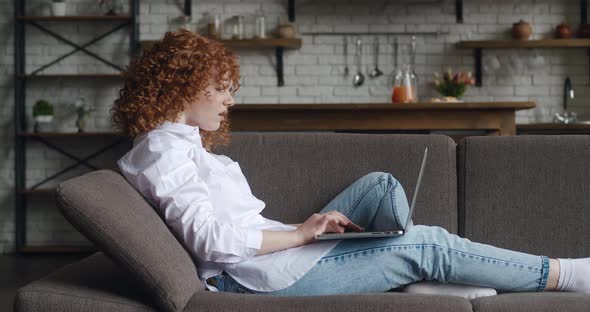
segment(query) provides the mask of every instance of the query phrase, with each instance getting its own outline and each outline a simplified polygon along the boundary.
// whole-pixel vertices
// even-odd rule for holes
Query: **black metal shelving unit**
[[[93,170],[100,169],[90,164],[89,160],[98,156],[121,143],[130,142],[130,138],[120,134],[111,132],[105,133],[98,132],[66,133],[27,133],[25,106],[27,81],[34,79],[53,79],[57,78],[70,79],[120,79],[120,74],[61,74],[44,75],[38,73],[79,51],[85,53],[122,72],[122,67],[85,48],[113,33],[125,28],[129,28],[130,36],[130,56],[137,55],[141,50],[141,45],[139,39],[139,0],[129,0],[129,15],[65,16],[26,16],[26,0],[14,0],[14,74],[15,88],[14,135],[15,157],[15,245],[17,253],[73,253],[94,251],[92,247],[64,246],[27,246],[26,224],[28,197],[33,196],[45,196],[54,194],[54,189],[39,187],[45,183],[82,164]],[[26,187],[26,155],[27,143],[32,140],[37,141],[58,152],[76,161],[74,165],[67,167],[29,188]],[[34,27],[68,45],[74,47],[73,50],[40,67],[26,74],[26,29],[27,25]],[[51,30],[44,23],[87,23],[105,23],[116,24],[113,28],[85,43],[78,44]],[[114,139],[113,143],[103,146],[84,158],[77,157],[51,142],[52,140],[74,138],[106,138]]]

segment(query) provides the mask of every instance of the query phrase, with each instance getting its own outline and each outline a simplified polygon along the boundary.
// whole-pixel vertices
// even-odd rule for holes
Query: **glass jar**
[[[414,86],[416,86],[420,83],[419,78],[415,70],[416,70],[416,62],[415,60],[417,51],[416,48],[416,36],[412,36],[411,40],[410,51],[410,62],[411,70],[410,72],[413,78],[414,82]]]
[[[402,68],[395,71],[393,79],[392,94],[392,103],[410,103],[417,102],[417,92],[416,77],[412,74],[412,70],[410,64],[405,64]]]
[[[209,17],[207,30],[208,28],[208,34],[209,38],[211,38],[217,40],[221,39],[221,32],[222,34],[221,25],[221,19],[219,15],[215,14],[210,14]]]
[[[251,39],[256,37],[256,16],[254,15],[248,15],[243,17],[243,28],[242,39]]]
[[[232,39],[235,40],[239,40],[243,39],[244,16],[233,16],[232,19]]]
[[[260,38],[258,39],[266,38],[266,29],[265,18],[263,15],[260,15],[256,16],[256,27],[255,38]]]

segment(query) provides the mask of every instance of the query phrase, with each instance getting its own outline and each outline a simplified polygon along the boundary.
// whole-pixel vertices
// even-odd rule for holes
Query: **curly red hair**
[[[111,108],[112,122],[113,126],[128,135],[134,137],[148,132],[167,120],[172,122],[176,121],[185,108],[185,104],[197,100],[199,92],[205,90],[211,78],[223,86],[223,76],[227,73],[226,78],[233,82],[235,91],[239,86],[239,72],[238,57],[233,53],[229,51],[219,42],[208,39],[196,33],[183,29],[172,32],[168,32],[148,50],[144,50],[142,55],[133,59],[123,72],[124,86],[119,92],[119,97]],[[200,130],[203,145],[208,152],[215,146],[229,144],[230,121],[227,117],[221,124],[219,129],[215,131]],[[211,76],[214,72],[218,73],[215,78]]]

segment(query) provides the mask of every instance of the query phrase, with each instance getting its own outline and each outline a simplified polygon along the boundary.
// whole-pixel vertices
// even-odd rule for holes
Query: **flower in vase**
[[[437,72],[433,73],[434,78],[431,83],[435,90],[444,97],[451,97],[458,98],[462,97],[467,90],[469,86],[475,84],[475,80],[470,72],[453,72],[451,68],[450,68],[441,75]]]
[[[77,113],[76,126],[78,128],[78,132],[82,132],[85,130],[86,120],[86,119],[90,113],[95,111],[95,107],[87,103],[83,97],[80,97],[75,101],[74,106],[76,113]]]

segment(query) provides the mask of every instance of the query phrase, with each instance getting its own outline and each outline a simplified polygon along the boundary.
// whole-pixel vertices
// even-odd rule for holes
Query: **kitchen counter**
[[[551,123],[517,124],[517,134],[590,134],[590,121],[583,121],[571,124]]]
[[[394,104],[373,104],[369,103],[353,104],[242,104],[230,108],[231,129],[235,131],[308,131],[367,130],[485,130],[487,135],[516,135],[515,116],[515,110],[535,108],[534,102],[461,102],[457,103],[437,102],[422,102],[420,103]]]

